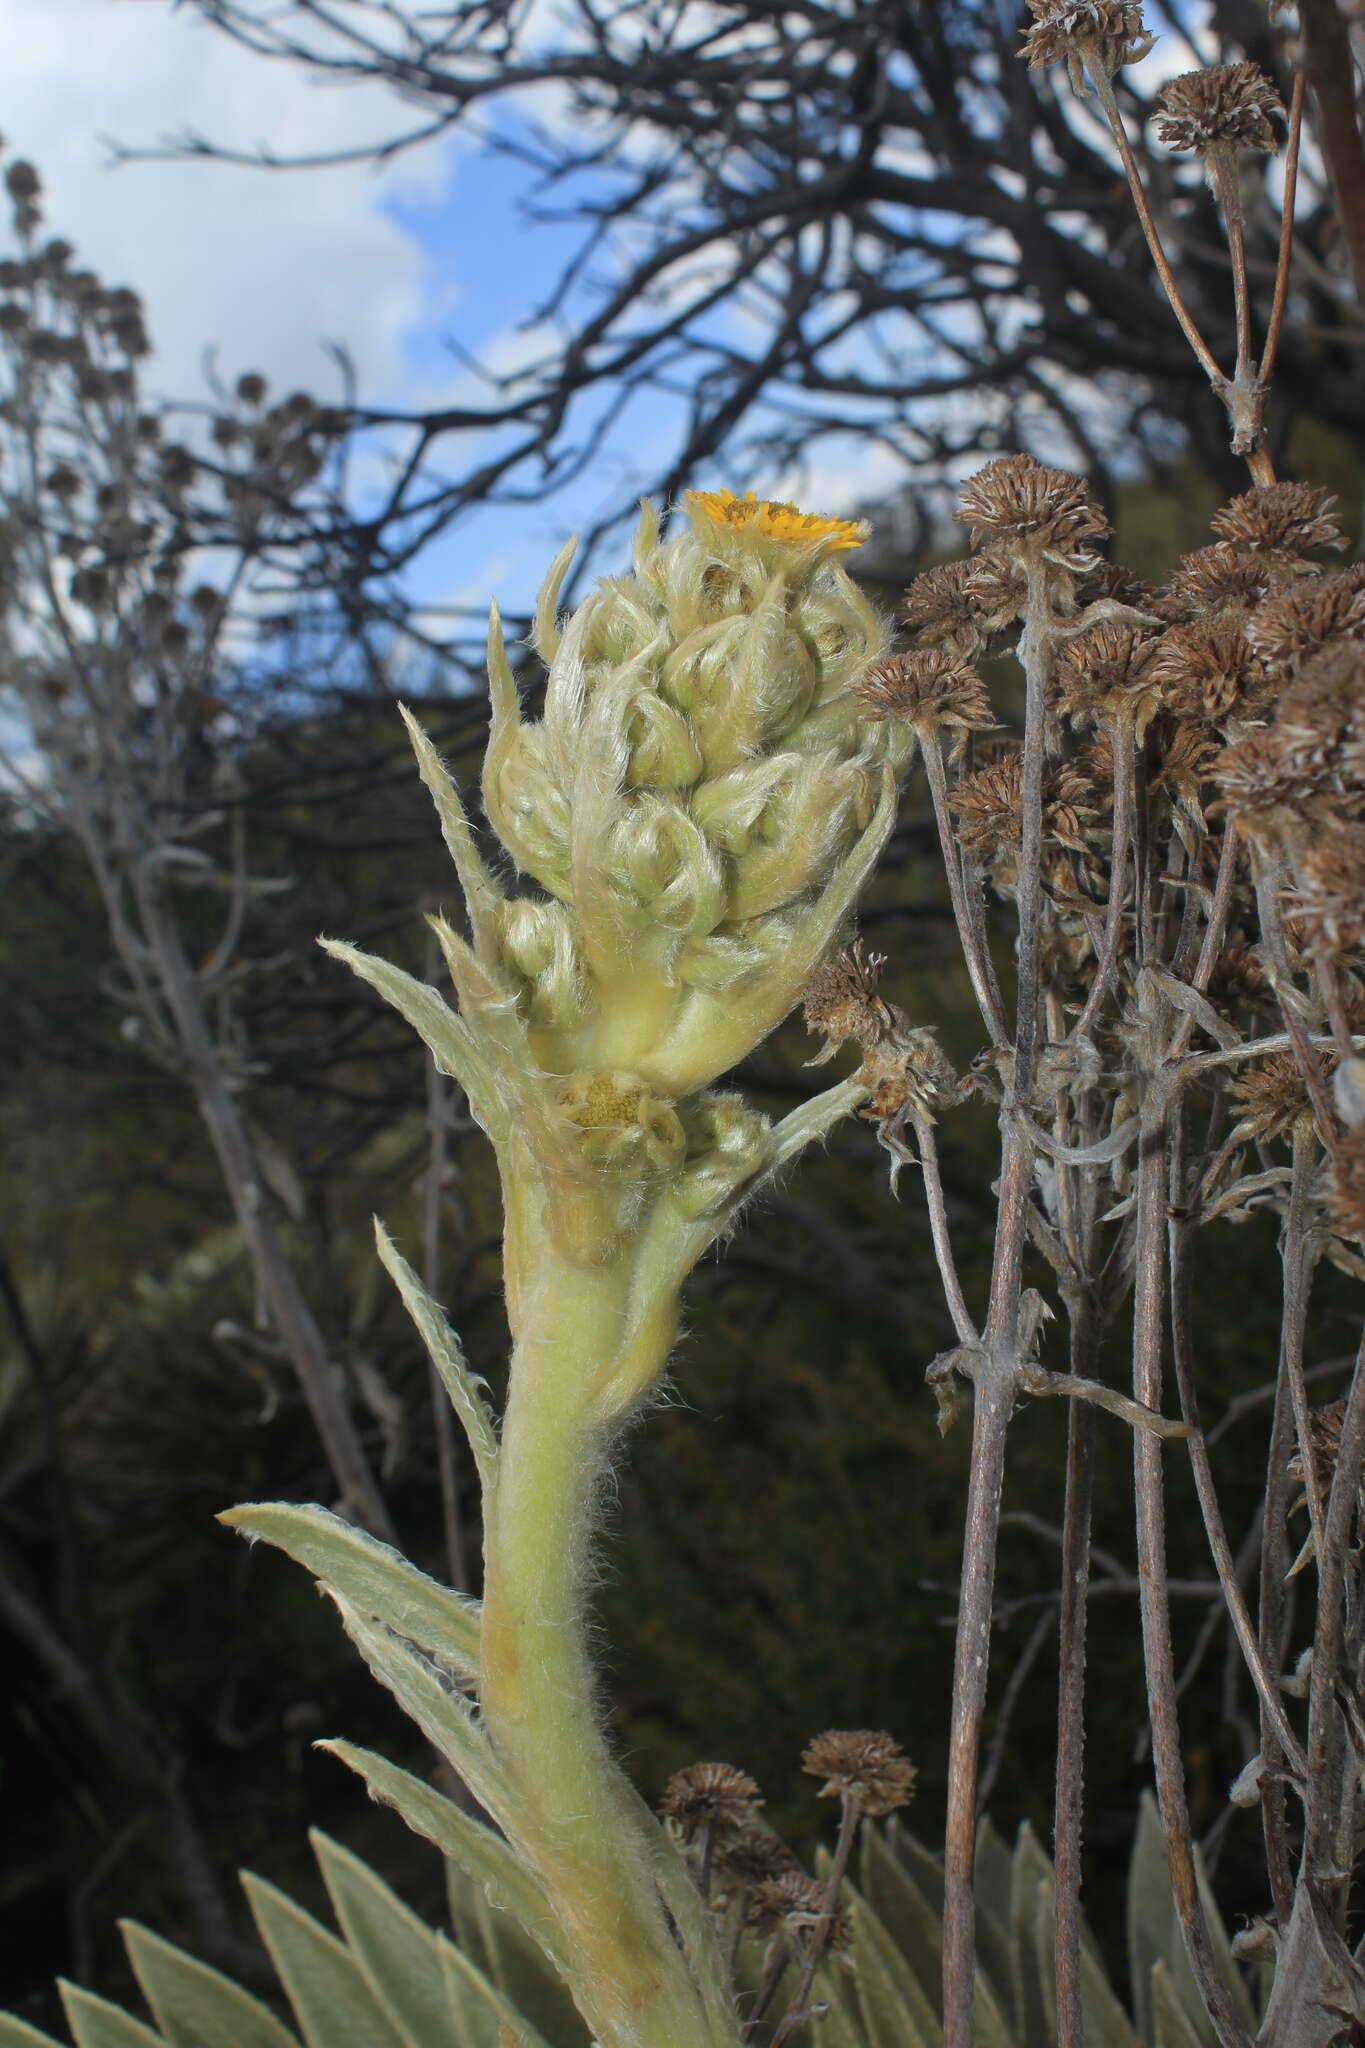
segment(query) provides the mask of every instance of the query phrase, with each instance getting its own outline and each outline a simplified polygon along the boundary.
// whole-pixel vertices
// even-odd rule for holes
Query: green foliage
[[[89,1993],[63,1988],[78,2048],[299,2048],[492,2048],[588,2048],[588,2037],[551,1959],[513,1915],[489,1902],[499,1883],[483,1869],[469,1870],[463,1841],[447,1838],[453,1940],[425,1925],[361,1858],[317,1830],[310,1837],[337,1923],[335,1933],[269,1884],[247,1874],[242,1880],[299,2030],[296,2037],[260,2000],[134,1923],[123,1923],[124,1941],[154,2023],[152,2028]],[[862,1830],[858,1884],[844,1888],[853,1928],[852,1949],[825,1966],[816,1980],[817,2002],[827,2007],[815,2038],[836,2048],[941,2048],[942,1875],[937,1860],[894,1819]],[[1012,1853],[987,1821],[978,1839],[978,2048],[1056,2048],[1053,1946],[1055,1890],[1051,1864],[1029,1827],[1021,1828]],[[1082,1928],[1081,1976],[1086,2048],[1207,2048],[1212,2039],[1180,1942],[1159,1824],[1148,1801],[1128,1874],[1134,2017],[1130,2017],[1107,1977],[1089,1929]],[[1240,2020],[1254,2032],[1257,2018],[1211,1901],[1206,1898],[1216,1953]],[[0,2015],[0,2048],[51,2048],[51,2037]],[[753,1991],[766,1960],[754,1937],[746,1937],[739,1959],[740,1989]],[[377,1797],[394,1796],[381,1772],[371,1783]]]

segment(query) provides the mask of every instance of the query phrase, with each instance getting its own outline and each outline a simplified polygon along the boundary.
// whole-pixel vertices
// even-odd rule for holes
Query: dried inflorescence
[[[1146,30],[1139,0],[1027,0],[1035,22],[1025,33],[1020,55],[1025,57],[1031,70],[1065,60],[1074,90],[1083,89],[1082,67],[1109,78],[1124,63],[1141,60],[1152,48],[1156,38]]]
[[[885,658],[871,668],[853,690],[868,716],[879,719],[899,718],[914,728],[924,743],[934,742],[940,732],[950,732],[950,761],[960,755],[969,732],[989,730],[995,724],[985,682],[966,661],[938,651],[923,650]]]
[[[683,1841],[693,1842],[705,1831],[722,1836],[736,1836],[751,1830],[763,1800],[757,1783],[747,1774],[724,1762],[705,1762],[686,1767],[670,1776],[658,1809]]]
[[[1158,102],[1164,113],[1156,128],[1161,141],[1177,152],[1193,152],[1205,158],[1221,149],[1273,152],[1279,147],[1270,119],[1286,119],[1281,97],[1256,64],[1245,62],[1228,65],[1210,66],[1173,78],[1162,88]]]
[[[1365,643],[1365,564],[1357,564],[1334,575],[1322,577],[1268,599],[1254,612],[1248,623],[1248,633],[1255,650],[1267,667],[1286,678],[1318,652],[1337,642]]]
[[[907,590],[901,616],[923,641],[964,659],[980,653],[995,636],[1016,620],[1027,592],[1024,579],[1012,565],[987,553],[935,566],[914,579]]]
[[[1270,1055],[1248,1066],[1229,1086],[1229,1094],[1243,1135],[1258,1142],[1288,1134],[1300,1119],[1312,1117],[1313,1111],[1305,1076],[1293,1051]]]
[[[875,991],[887,956],[867,951],[863,941],[857,939],[851,948],[833,955],[809,981],[803,999],[803,1017],[808,1029],[837,1044],[853,1040],[865,1048],[890,1034],[895,1028],[897,1010]]]
[[[756,1886],[799,1870],[798,1860],[786,1843],[776,1834],[759,1826],[747,1825],[732,1833],[723,1833],[713,1846],[711,1868],[715,1896],[722,1901],[750,1891]]]
[[[1033,457],[1020,454],[1000,458],[986,465],[965,487],[956,515],[969,527],[974,547],[987,537],[994,549],[1024,567],[1046,563],[1076,574],[1094,568],[1098,557],[1088,543],[1108,533],[1109,526],[1083,479],[1068,472],[1040,465]]]
[[[1330,645],[1308,659],[1278,701],[1273,729],[1285,766],[1320,788],[1329,788],[1337,795],[1351,800],[1365,794],[1365,642],[1348,640]]]
[[[1365,1127],[1346,1129],[1336,1140],[1332,1149],[1330,1193],[1330,1215],[1334,1229],[1344,1237],[1365,1240]]]
[[[1073,724],[1109,723],[1121,717],[1132,718],[1140,736],[1160,700],[1153,665],[1159,643],[1151,630],[1106,621],[1085,630],[1066,643],[1056,665],[1056,685],[1059,708]]]
[[[1289,578],[1304,573],[1308,566],[1296,557],[1254,550],[1225,539],[1184,555],[1180,567],[1170,579],[1164,593],[1164,605],[1183,618],[1211,613],[1246,613]]]
[[[803,1753],[802,1768],[807,1774],[824,1780],[819,1796],[849,1798],[865,1816],[878,1817],[909,1804],[918,1772],[893,1737],[884,1731],[861,1730],[851,1731],[832,1730],[815,1737]]]
[[[1297,891],[1294,901],[1294,922],[1304,944],[1311,951],[1334,955],[1365,948],[1365,823],[1350,822],[1328,826],[1308,844],[1296,866]]]
[[[1221,540],[1243,549],[1264,550],[1300,556],[1316,548],[1342,548],[1347,538],[1335,514],[1336,500],[1329,492],[1299,482],[1279,482],[1256,487],[1230,501],[1211,519],[1211,527]]]
[[[762,1938],[785,1932],[801,1946],[821,1928],[824,1949],[837,1954],[850,1949],[853,1939],[853,1922],[848,1912],[824,1912],[824,1887],[800,1871],[790,1871],[756,1885],[746,1898],[743,1923]]]
[[[1176,718],[1223,723],[1234,717],[1243,720],[1255,719],[1268,706],[1270,695],[1267,680],[1243,622],[1235,616],[1218,616],[1168,628],[1154,653],[1149,678],[1159,690],[1164,705]]]
[[[1010,886],[1023,835],[1023,750],[1014,745],[963,778],[949,796],[949,805],[958,820],[957,837],[963,848],[991,864],[997,886]],[[1049,762],[1044,775],[1044,834],[1054,844],[1082,854],[1089,852],[1089,831],[1098,814],[1097,792],[1082,768],[1073,761]]]

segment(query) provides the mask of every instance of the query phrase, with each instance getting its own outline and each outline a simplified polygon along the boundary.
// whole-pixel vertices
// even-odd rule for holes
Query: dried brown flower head
[[[1242,620],[1234,616],[1216,616],[1169,628],[1161,639],[1151,663],[1150,681],[1159,688],[1163,703],[1177,719],[1221,721],[1234,714],[1254,718],[1269,702],[1268,685]]]
[[[1305,565],[1262,551],[1257,553],[1226,539],[1187,554],[1167,585],[1164,597],[1172,610],[1185,617],[1211,612],[1247,611],[1296,573],[1301,573]]]
[[[1004,457],[989,463],[967,483],[956,515],[969,527],[974,547],[988,536],[995,550],[1021,565],[1042,560],[1076,573],[1094,568],[1097,557],[1085,543],[1110,531],[1107,523],[1080,476],[1041,465],[1023,454]]]
[[[684,1841],[693,1841],[705,1828],[721,1836],[750,1827],[763,1800],[756,1782],[747,1774],[727,1764],[712,1762],[688,1766],[670,1776],[660,1803],[660,1812]]]
[[[1336,498],[1326,491],[1297,482],[1279,482],[1265,486],[1258,486],[1233,499],[1212,517],[1211,528],[1220,538],[1244,549],[1265,549],[1292,554],[1303,554],[1317,547],[1342,548],[1347,537],[1335,516]]]
[[[969,731],[989,730],[994,722],[985,682],[964,660],[930,649],[885,658],[870,669],[852,692],[866,707],[864,715],[877,719],[899,718],[913,725],[923,740],[951,728],[955,754],[960,754]]]
[[[933,1027],[910,1028],[903,1012],[896,1011],[897,1028],[887,1037],[865,1048],[865,1058],[856,1078],[870,1089],[869,1101],[858,1112],[864,1119],[878,1123],[881,1140],[893,1157],[902,1156],[889,1141],[915,1116],[934,1123],[937,1110],[959,1104],[967,1090],[939,1044]]]
[[[1304,1076],[1292,1051],[1273,1054],[1246,1067],[1229,1086],[1229,1094],[1244,1135],[1254,1140],[1267,1140],[1287,1133],[1300,1118],[1312,1116],[1312,1107]]]
[[[1023,809],[1023,752],[1017,745],[963,778],[949,796],[949,806],[959,820],[956,837],[966,850],[992,862],[1017,854],[1022,845]],[[1044,828],[1047,838],[1078,853],[1087,850],[1087,827],[1096,814],[1095,792],[1086,776],[1073,762],[1060,762],[1044,772]]]
[[[1083,577],[1078,586],[1078,595],[1085,604],[1103,599],[1113,604],[1120,604],[1145,613],[1152,613],[1158,601],[1158,594],[1154,586],[1146,582],[1121,563],[1099,561]]]
[[[836,1731],[823,1732],[808,1745],[802,1756],[802,1771],[826,1781],[820,1789],[820,1797],[851,1797],[865,1815],[876,1817],[907,1805],[911,1798],[917,1773],[898,1743],[887,1732],[870,1730]]]
[[[1331,642],[1365,640],[1365,564],[1355,564],[1351,568],[1266,600],[1248,620],[1248,634],[1255,649],[1267,666],[1289,673]]]
[[[1235,1014],[1248,1009],[1276,1009],[1274,993],[1259,955],[1243,944],[1234,943],[1224,946],[1213,968],[1207,993],[1214,1006],[1223,1014]]]
[[[1287,813],[1298,813],[1307,800],[1324,788],[1324,778],[1302,772],[1287,760],[1274,728],[1253,733],[1244,739],[1219,751],[1210,764],[1213,778],[1221,787],[1221,802],[1247,835],[1261,842],[1275,842]]]
[[[1158,123],[1158,138],[1177,152],[1194,152],[1203,157],[1218,149],[1253,150],[1273,153],[1279,145],[1270,124],[1271,117],[1286,119],[1284,106],[1273,85],[1253,62],[1206,67],[1174,78],[1162,88],[1157,101],[1165,116]]]
[[[1320,1493],[1325,1502],[1340,1455],[1341,1439],[1347,1403],[1343,1396],[1332,1402],[1310,1408],[1308,1414],[1308,1435],[1313,1453]],[[1286,1464],[1286,1475],[1301,1484],[1307,1477],[1302,1451],[1297,1448]]]
[[[1308,658],[1278,703],[1273,729],[1285,764],[1346,796],[1365,795],[1365,641],[1340,640]]]
[[[834,1954],[847,1950],[853,1942],[852,1916],[845,1912],[823,1913],[823,1887],[798,1869],[757,1884],[746,1899],[744,1924],[761,1936],[771,1936],[783,1930],[801,1942],[826,1921],[825,1947]]]
[[[1342,1236],[1365,1240],[1365,1127],[1346,1130],[1333,1146],[1332,1159],[1330,1210],[1333,1227]]]
[[[1295,905],[1295,925],[1309,950],[1333,955],[1365,947],[1365,823],[1332,824],[1309,843],[1298,867]]]
[[[1151,669],[1159,642],[1152,632],[1128,625],[1103,622],[1082,632],[1066,643],[1057,663],[1056,682],[1060,709],[1077,726],[1128,715],[1134,718],[1141,732],[1156,705],[1158,694]]]
[[[11,197],[17,202],[27,202],[36,199],[42,191],[41,180],[34,166],[26,160],[16,159],[9,167],[5,175],[5,183]]]
[[[1026,32],[1020,53],[1033,69],[1066,60],[1072,85],[1079,92],[1083,87],[1082,66],[1110,77],[1122,64],[1142,59],[1152,48],[1156,38],[1146,30],[1138,0],[1027,0],[1035,22]]]
[[[876,994],[876,986],[887,957],[867,952],[861,939],[849,950],[839,951],[818,970],[806,987],[803,1004],[803,1018],[809,1031],[821,1033],[832,1045],[853,1039],[867,1048],[894,1030],[897,1014],[895,1007]]]
[[[905,621],[925,641],[965,658],[977,653],[992,636],[1013,622],[1025,595],[1023,580],[1011,566],[983,554],[937,565],[915,578],[907,589],[902,614]]]
[[[746,1825],[736,1832],[723,1834],[713,1848],[711,1868],[717,1894],[722,1899],[738,1892],[747,1892],[757,1885],[799,1870],[797,1858],[784,1841],[774,1833],[760,1826]]]

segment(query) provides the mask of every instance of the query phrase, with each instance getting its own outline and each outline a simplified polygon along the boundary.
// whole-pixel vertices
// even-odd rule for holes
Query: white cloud
[[[381,86],[322,89],[295,66],[265,63],[184,11],[155,0],[9,0],[6,27],[6,131],[9,147],[33,159],[45,179],[47,225],[76,244],[81,261],[142,294],[157,355],[146,381],[169,396],[199,395],[205,346],[215,344],[225,376],[260,367],[278,392],[301,385],[329,398],[337,389],[321,343],[344,341],[357,363],[367,396],[397,396],[404,384],[404,340],[427,315],[428,261],[418,241],[384,210],[385,198],[429,192],[453,174],[453,149],[426,149],[378,174],[363,166],[282,173],[208,163],[134,163],[110,170],[107,138],[136,147],[193,129],[230,148],[327,151],[388,134],[410,117]]]

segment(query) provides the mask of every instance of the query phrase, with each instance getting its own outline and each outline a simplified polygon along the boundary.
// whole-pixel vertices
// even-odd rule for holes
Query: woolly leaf
[[[456,869],[474,937],[481,952],[494,945],[494,909],[503,897],[500,889],[478,853],[465,809],[456,787],[428,736],[405,705],[398,705],[415,752],[421,777],[433,798],[441,821],[443,837]]]
[[[135,1922],[122,1921],[119,1928],[138,1983],[161,2032],[174,2048],[298,2048],[297,2039],[262,2003],[226,1977]]]
[[[0,2013],[0,2048],[62,2048],[62,2044],[55,2041],[54,2037],[44,2033],[12,2015]]]
[[[443,2040],[447,2015],[444,1978],[436,1935],[393,1892],[370,1866],[319,1830],[311,1830],[310,1837],[339,1927],[374,1991],[411,2048],[429,2048]]]
[[[1035,1928],[1040,1886],[1045,1889],[1052,1881],[1051,1865],[1031,1827],[1025,1822],[1019,1830],[1012,1862],[1010,1919],[1012,1987],[1016,2031],[1025,2042],[1044,2042],[1053,2038],[1045,1978],[1051,1974],[1041,1969]]]
[[[356,1958],[330,1932],[276,1888],[245,1871],[241,1876],[256,1923],[292,2006],[308,2048],[408,2048],[408,2044]]]
[[[1203,2037],[1187,2016],[1168,1969],[1164,1962],[1158,1961],[1151,1968],[1149,1988],[1152,2016],[1151,2048],[1203,2048]]]
[[[509,2002],[557,2048],[590,2048],[591,2036],[572,1999],[564,1981],[547,1954],[510,1912],[498,1910],[490,1901],[491,1885],[487,1890],[451,1855],[446,1856],[447,1892],[457,1945],[474,1965],[508,1998]]]
[[[316,1745],[338,1757],[364,1779],[373,1798],[394,1808],[414,1831],[433,1843],[451,1863],[459,1866],[481,1888],[492,1904],[501,1908],[557,1963],[563,1952],[551,1909],[537,1880],[502,1838],[484,1823],[467,1814],[425,1782],[370,1751],[341,1740]],[[486,1970],[495,1961],[490,1949],[474,1958]]]
[[[906,1961],[867,1902],[850,1885],[848,1889],[854,1924],[856,1988],[869,2048],[937,2048],[942,2034],[937,2016]]]
[[[456,2023],[454,2038],[461,2048],[548,2048],[544,2038],[458,1948],[443,1939],[439,1944],[448,2014]]]
[[[498,1445],[493,1422],[477,1379],[470,1371],[460,1342],[444,1315],[376,1217],[374,1226],[378,1255],[398,1289],[406,1310],[419,1332],[467,1436],[487,1499],[495,1480]]]
[[[67,2021],[75,2037],[76,2048],[167,2048],[164,2037],[110,2002],[61,1980],[59,1988]]]
[[[496,1071],[485,1037],[477,1037],[468,1024],[435,989],[402,970],[339,941],[321,939],[322,948],[372,986],[409,1022],[431,1051],[441,1071],[455,1079],[464,1090],[475,1117],[497,1144],[511,1137],[512,1119],[499,1083],[505,1078]]]
[[[320,1506],[249,1502],[218,1515],[218,1521],[251,1537],[269,1542],[306,1567],[359,1611],[381,1619],[388,1627],[444,1660],[463,1681],[476,1683],[479,1671],[479,1605],[430,1579],[389,1546]]]

